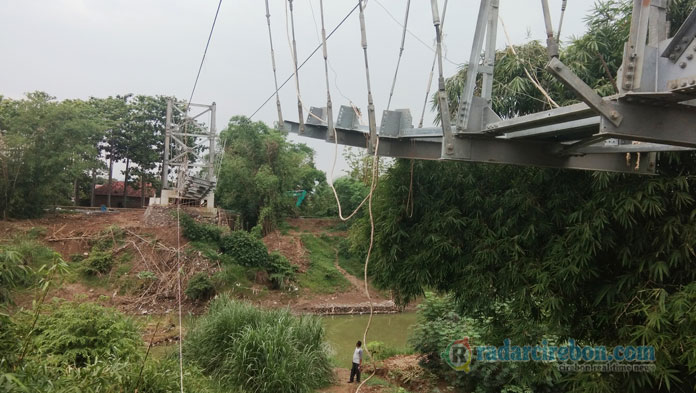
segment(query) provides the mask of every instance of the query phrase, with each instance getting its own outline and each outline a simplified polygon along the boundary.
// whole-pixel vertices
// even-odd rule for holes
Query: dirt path
[[[334,368],[334,374],[336,378],[336,385],[320,390],[321,393],[355,393],[359,385],[358,383],[348,383],[350,375],[350,370],[345,368]],[[390,391],[390,387],[384,386],[371,386],[363,385],[359,392],[368,393],[378,393]],[[369,376],[369,374],[364,373],[362,374],[363,380]]]
[[[338,250],[334,247],[335,255],[334,266],[351,284],[355,290],[364,292],[364,281],[350,274],[342,268],[339,264]],[[372,288],[371,291],[372,293]]]

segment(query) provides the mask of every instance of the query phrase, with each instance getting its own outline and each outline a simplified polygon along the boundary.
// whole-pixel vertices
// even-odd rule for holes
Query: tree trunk
[[[144,173],[142,173],[141,176],[141,208],[144,208],[145,206],[145,184]]]
[[[94,207],[95,201],[95,197],[96,177],[96,170],[94,169],[93,168],[92,173],[91,189],[90,202],[90,207]]]
[[[110,153],[109,164],[108,186],[107,195],[107,207],[111,208],[111,200],[112,188],[113,166],[113,151],[112,149]]]
[[[78,206],[79,193],[78,188],[78,180],[79,179],[75,178],[74,183],[74,190],[73,188],[74,196],[74,201],[73,205],[76,206]]]
[[[129,169],[130,159],[126,157],[126,166],[124,176],[124,181],[123,202],[123,208],[127,208],[128,197],[127,186],[128,188]]]

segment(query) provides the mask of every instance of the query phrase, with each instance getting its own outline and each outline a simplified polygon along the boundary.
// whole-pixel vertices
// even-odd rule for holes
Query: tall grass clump
[[[319,319],[312,316],[295,316],[286,310],[272,310],[260,309],[246,303],[235,301],[225,296],[213,301],[207,314],[199,319],[188,334],[185,342],[185,356],[200,367],[209,375],[230,388],[243,386],[245,391],[257,393],[292,392],[311,392],[330,383],[332,379],[332,371],[324,343],[324,329]]]

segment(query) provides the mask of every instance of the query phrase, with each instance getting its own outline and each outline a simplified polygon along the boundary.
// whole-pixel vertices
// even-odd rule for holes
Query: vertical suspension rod
[[[365,5],[362,0],[358,0],[360,25],[361,31],[361,44],[363,49],[368,97],[368,112],[369,134],[368,152],[373,154],[377,141],[375,109],[371,88],[369,68],[368,59],[366,26],[364,12]]]
[[[328,60],[327,39],[326,35],[324,13],[323,0],[320,0],[321,35],[323,52],[325,76],[327,99],[327,111],[326,116],[328,131],[328,136],[327,140],[331,141],[335,141],[335,130],[333,120],[332,101],[330,93],[330,86]]]
[[[293,0],[288,0],[289,4],[291,24],[292,38],[292,42],[293,60],[295,71],[295,77],[297,96],[298,101],[299,133],[302,134],[304,133],[305,127],[300,89],[297,55],[297,50],[295,34],[294,13]]]
[[[549,58],[557,58],[559,55],[558,45],[556,40],[554,37],[553,29],[548,0],[541,0],[544,18],[547,37],[547,47]]]
[[[272,35],[270,13],[269,3],[268,0],[265,0],[266,11],[266,15],[270,47],[275,89],[276,102],[279,127],[283,127],[284,122],[283,119],[281,105],[279,97],[279,92],[277,76],[277,70]]]
[[[442,59],[442,31],[437,0],[431,0],[431,9],[436,35],[436,52],[439,76],[438,81],[438,99],[440,110],[440,116],[443,133],[443,149],[447,155],[454,153],[454,144],[452,132],[450,124],[450,116],[448,103],[445,88],[445,83]]]
[[[404,50],[408,22],[409,16],[410,6],[411,0],[407,0],[403,29],[400,48],[398,58],[394,75],[390,92],[387,107],[386,109],[389,111],[395,87],[400,64]]]
[[[427,85],[426,91],[421,114],[418,126],[419,129],[423,127],[424,116],[427,104],[430,94],[431,87],[434,74],[434,70],[437,62],[437,52],[435,52],[432,63]],[[440,29],[444,29],[448,0],[445,0],[443,8],[441,20],[440,25]]]

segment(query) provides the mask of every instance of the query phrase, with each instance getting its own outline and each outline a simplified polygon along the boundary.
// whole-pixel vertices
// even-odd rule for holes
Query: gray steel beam
[[[617,110],[625,114],[624,119],[620,126],[616,126],[602,116],[600,123],[600,133],[609,137],[629,140],[688,147],[692,148],[696,147],[696,133],[695,129],[696,107],[681,106],[658,108],[651,108],[654,110],[646,110],[647,106],[618,103],[607,103]]]
[[[545,111],[498,121],[487,125],[485,133],[492,135],[498,135],[524,129],[562,122],[565,122],[595,116],[595,112],[585,103],[580,103],[572,105],[566,106]]]
[[[600,116],[595,116],[566,122],[551,124],[542,126],[529,128],[522,130],[514,131],[504,134],[504,139],[527,138],[537,138],[562,137],[571,134],[576,138],[577,131],[585,131],[590,136],[597,132],[600,122]]]
[[[687,49],[690,43],[696,36],[696,8],[690,14],[660,56],[670,59],[675,64],[678,60]]]
[[[600,114],[605,117],[616,126],[620,125],[623,119],[623,115],[612,107],[589,86],[585,83],[563,63],[558,58],[552,58],[545,69],[550,71],[562,82],[569,88],[573,90],[580,99]]]
[[[586,154],[575,156],[564,156],[555,154],[565,147],[560,143],[528,140],[510,140],[470,136],[455,138],[453,153],[444,158],[441,153],[441,139],[395,139],[381,138],[378,152],[379,156],[431,160],[448,160],[495,163],[560,168],[648,174],[654,173],[655,167],[654,160],[643,160],[637,170],[627,165],[623,154]],[[339,143],[351,146],[366,147],[369,134],[359,131],[336,128]],[[324,126],[305,124],[305,132],[303,136],[325,140],[328,129]],[[290,132],[299,133],[299,124],[295,122],[285,121],[285,128]]]
[[[640,143],[636,144],[606,145],[600,145],[600,144],[583,147],[576,150],[577,153],[584,154],[603,154],[626,153],[641,153],[664,152],[689,151],[694,151],[696,148],[692,148],[669,145],[649,143]]]

